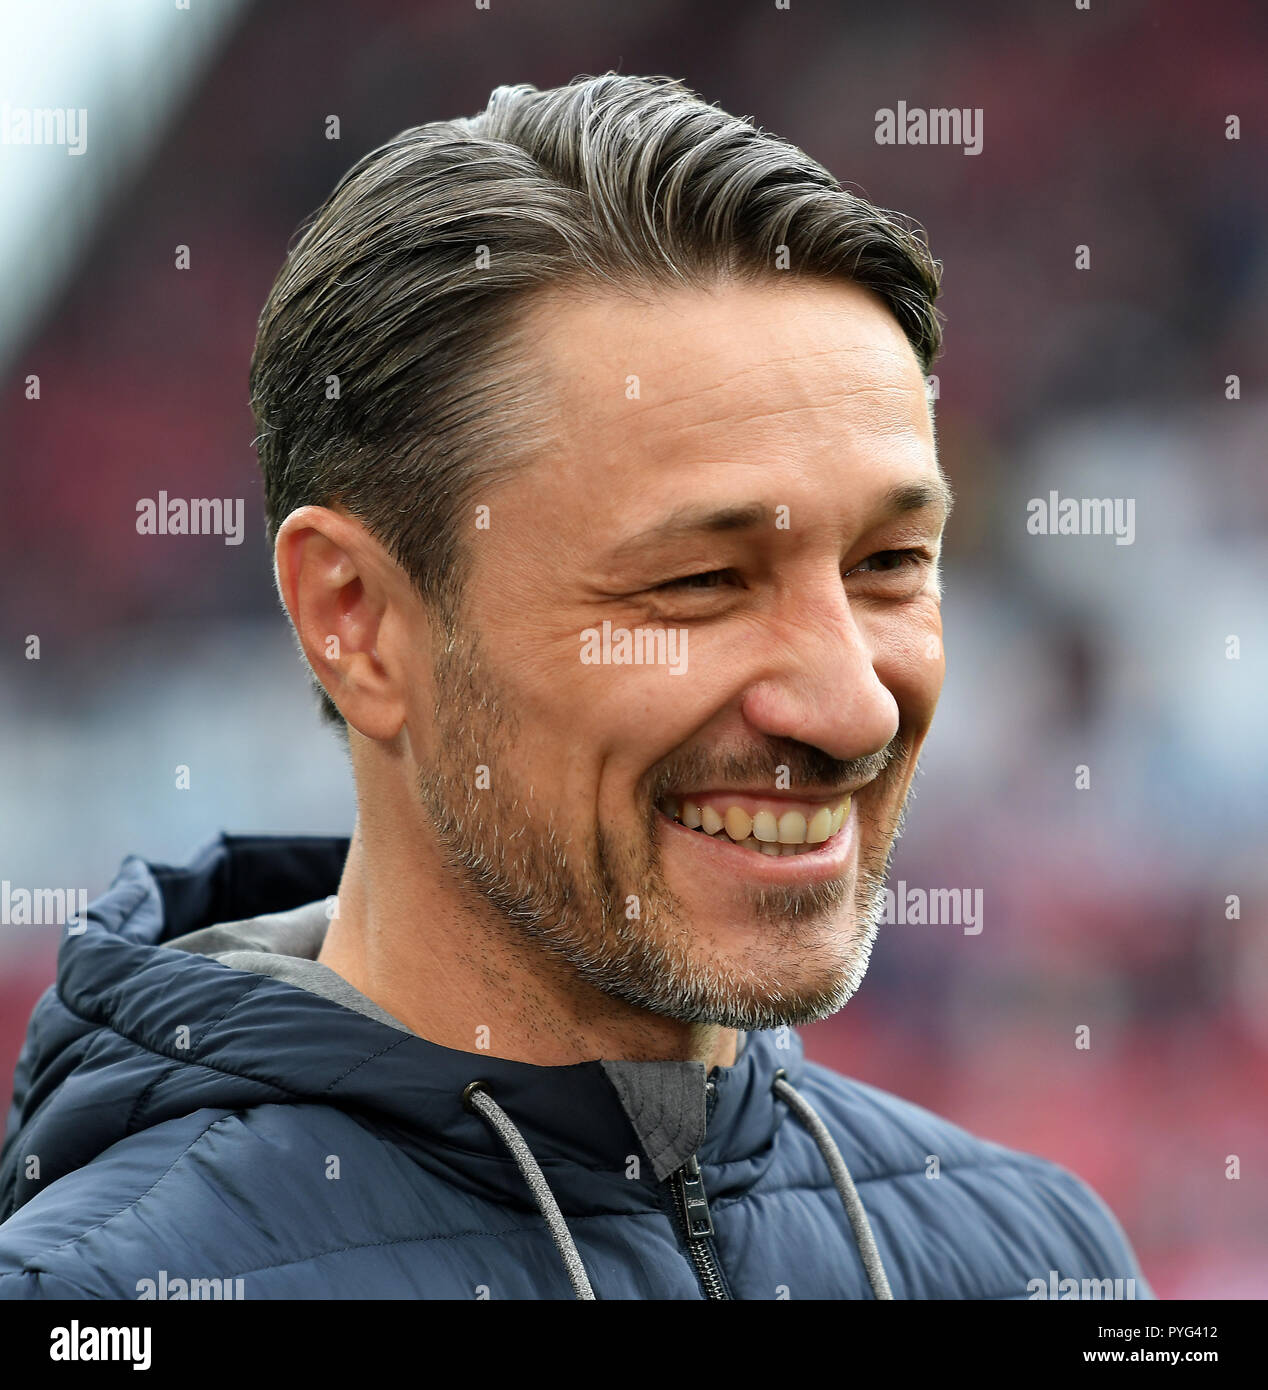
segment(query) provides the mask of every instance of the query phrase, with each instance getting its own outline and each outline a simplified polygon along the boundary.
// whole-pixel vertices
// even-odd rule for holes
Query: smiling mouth
[[[722,794],[664,798],[657,808],[668,818],[694,832],[769,857],[786,857],[820,852],[840,833],[849,816],[852,798],[848,795],[828,803],[778,801],[747,797],[739,799]]]

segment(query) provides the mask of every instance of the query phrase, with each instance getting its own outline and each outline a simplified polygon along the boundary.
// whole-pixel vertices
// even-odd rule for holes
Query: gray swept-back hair
[[[793,145],[705,102],[676,80],[607,74],[543,91],[526,84],[496,88],[482,113],[409,128],[352,166],[294,243],[261,314],[249,380],[271,542],[284,518],[299,506],[341,504],[377,537],[448,626],[457,610],[466,556],[459,521],[481,489],[549,441],[549,396],[517,312],[536,290],[644,292],[784,275],[851,280],[874,290],[891,309],[926,374],[940,349],[939,264],[931,258],[919,226],[844,189],[828,171]],[[324,715],[343,728],[337,708],[318,685]]]

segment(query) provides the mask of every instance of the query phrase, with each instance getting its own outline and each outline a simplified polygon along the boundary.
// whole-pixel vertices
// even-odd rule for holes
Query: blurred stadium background
[[[3,5],[0,94],[10,105],[87,107],[87,152],[0,144],[0,442],[0,524],[7,581],[0,590],[0,875],[15,885],[105,887],[125,853],[179,862],[217,831],[345,833],[352,822],[351,782],[338,742],[321,728],[273,591],[245,385],[256,319],[294,230],[356,158],[410,124],[478,111],[499,83],[555,85],[583,72],[664,73],[800,145],[871,199],[921,220],[945,269],[946,354],[938,365],[941,456],[959,495],[947,562],[947,684],[893,876],[913,886],[982,889],[983,931],[901,924],[884,928],[864,990],[838,1017],[804,1031],[809,1055],[924,1104],[989,1137],[1053,1157],[1092,1182],[1121,1218],[1161,1296],[1268,1296],[1268,941],[1263,930],[1268,889],[1268,466],[1268,240],[1265,235],[1268,12],[1250,1],[1068,5],[727,3],[657,0],[607,7],[580,0],[503,4],[296,0],[10,4]],[[54,971],[57,928],[0,926],[0,1064],[6,1089],[30,1009]],[[1025,503],[1049,493],[1136,498],[1136,543],[1027,535]],[[136,501],[158,493],[245,498],[247,540],[137,536]],[[898,104],[983,108],[983,152],[876,145],[874,112]],[[192,768],[192,788],[174,790],[176,764]],[[1074,1049],[1078,1024],[1091,1025],[1092,1049]],[[1076,245],[1091,247],[1091,270],[1074,269]],[[1091,788],[1075,790],[1075,765],[1091,768]]]

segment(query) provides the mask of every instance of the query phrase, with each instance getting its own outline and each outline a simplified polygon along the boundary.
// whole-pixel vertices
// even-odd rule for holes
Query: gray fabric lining
[[[306,990],[407,1034],[412,1031],[339,975],[316,960],[329,924],[324,899],[288,911],[201,929],[167,943],[170,948],[205,955],[232,969],[267,975]]]
[[[657,1179],[662,1181],[687,1161],[703,1141],[706,1125],[706,1072],[703,1063],[689,1061],[671,1062],[602,1061],[602,1066],[617,1093],[633,1128],[652,1163]]]
[[[318,962],[254,951],[228,951],[214,957],[229,968],[268,975],[309,991],[405,1033],[412,1031],[328,967]]]
[[[326,900],[320,899],[287,911],[211,926],[192,932],[166,943],[169,947],[210,956],[232,951],[250,950],[316,961],[330,924],[326,912]]]

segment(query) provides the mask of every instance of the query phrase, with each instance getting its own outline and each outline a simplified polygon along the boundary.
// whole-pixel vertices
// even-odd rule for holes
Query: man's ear
[[[302,506],[288,515],[277,532],[275,547],[275,574],[279,592],[308,663],[350,727],[372,740],[394,740],[405,723],[407,682],[405,628],[411,586],[398,565],[359,521],[341,512],[318,506]]]

